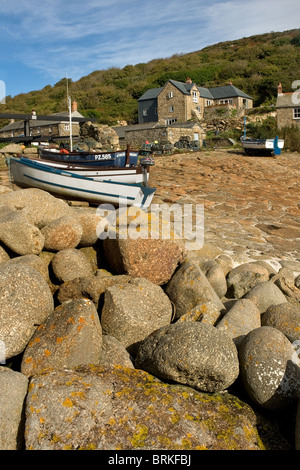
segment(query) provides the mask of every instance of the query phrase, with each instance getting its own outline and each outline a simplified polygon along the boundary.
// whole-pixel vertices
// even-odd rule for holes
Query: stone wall
[[[158,120],[165,119],[174,119],[179,122],[186,121],[186,96],[178,89],[175,86],[168,82],[163,91],[159,94],[157,102],[158,108]],[[172,97],[168,97],[170,93],[174,93]],[[169,111],[171,107],[173,107],[173,111]]]
[[[170,141],[173,145],[180,140],[181,137],[186,136],[192,141],[194,140],[194,134],[198,132],[200,146],[202,146],[203,140],[205,137],[205,133],[201,126],[196,123],[193,127],[179,126],[174,127],[170,126],[158,126],[154,128],[150,127],[146,129],[137,129],[135,130],[131,129],[125,132],[125,142],[133,148],[139,148],[146,141],[152,142],[156,141],[160,142],[165,141]]]
[[[300,128],[300,119],[295,119],[293,118],[294,112],[293,108],[277,108],[277,125],[279,129],[280,129],[286,126],[290,127],[294,125]]]

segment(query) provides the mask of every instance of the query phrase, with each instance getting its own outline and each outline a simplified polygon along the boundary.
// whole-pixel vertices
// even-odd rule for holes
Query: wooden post
[[[125,165],[128,166],[130,165],[130,146],[131,145],[127,144],[126,153],[126,161]]]

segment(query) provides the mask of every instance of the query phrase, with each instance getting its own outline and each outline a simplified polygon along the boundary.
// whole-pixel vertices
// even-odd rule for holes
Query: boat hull
[[[272,155],[275,150],[275,139],[241,139],[241,143],[246,154],[251,155]],[[278,139],[277,142],[277,148],[283,149],[284,145],[284,140]]]
[[[21,187],[35,187],[49,192],[65,199],[85,200],[92,204],[110,203],[116,206],[123,205],[131,205],[146,208],[150,205],[156,188],[150,188],[143,185],[109,181],[104,180],[100,181],[56,168],[46,167],[36,162],[30,160],[26,161],[17,158],[11,157],[9,161],[10,176],[14,183]]]
[[[40,158],[53,161],[59,161],[63,162],[83,164],[87,165],[104,166],[111,166],[124,167],[126,164],[126,151],[98,152],[100,153],[92,152],[76,152],[62,153],[55,149],[51,150],[41,149],[40,148],[39,153]],[[138,157],[138,152],[130,151],[129,156],[129,165],[137,165]]]
[[[101,180],[116,181],[130,183],[147,183],[149,179],[149,168],[147,168],[147,172],[145,173],[140,165],[134,166],[127,166],[123,168],[116,167],[87,165],[83,165],[58,161],[30,159],[31,161],[36,162],[46,167],[56,168],[101,181]],[[21,160],[29,160],[25,157],[21,157]]]

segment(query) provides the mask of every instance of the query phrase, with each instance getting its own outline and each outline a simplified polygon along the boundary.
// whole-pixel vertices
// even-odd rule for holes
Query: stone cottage
[[[69,112],[67,111],[53,114],[52,116],[56,116],[61,119],[57,121],[43,120],[39,120],[35,119],[35,113],[33,109],[32,118],[27,122],[29,134],[31,136],[42,136],[49,138],[52,136],[65,137],[70,135],[70,131]],[[0,129],[0,138],[6,138],[25,136],[25,121],[12,121],[12,122]],[[84,118],[84,116],[77,111],[77,102],[73,101],[71,108],[71,114],[72,118]],[[72,121],[72,135],[75,137],[80,135],[80,123]]]
[[[227,85],[218,87],[210,88],[198,87],[189,77],[185,83],[176,81],[170,79],[163,87],[151,89],[145,92],[138,100],[138,118],[139,124],[153,122],[158,122],[166,125],[193,120],[200,120],[204,118],[206,108],[218,105],[227,105],[239,110],[253,107],[253,99],[248,95],[234,86],[231,82]]]
[[[280,129],[286,126],[290,127],[293,125],[300,127],[300,91],[284,93],[282,87],[281,83],[279,83],[278,88],[276,107],[277,111],[277,125],[279,129]]]

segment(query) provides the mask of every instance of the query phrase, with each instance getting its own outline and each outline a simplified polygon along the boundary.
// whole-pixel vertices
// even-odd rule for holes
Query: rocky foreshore
[[[187,251],[184,242],[175,238],[137,239],[120,237],[99,239],[99,223],[104,219],[93,207],[76,207],[39,189],[21,189],[14,191],[2,185],[0,193],[0,338],[2,365],[0,369],[1,410],[0,449],[52,450],[75,449],[119,450],[300,450],[300,361],[299,357],[300,331],[300,260],[252,261],[240,263],[224,252],[209,257],[207,246],[197,251]],[[119,227],[135,220],[117,212]],[[140,213],[139,226],[149,225],[149,214]]]

